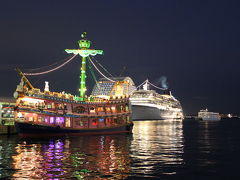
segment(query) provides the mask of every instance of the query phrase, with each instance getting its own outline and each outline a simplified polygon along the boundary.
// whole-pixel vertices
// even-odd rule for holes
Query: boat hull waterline
[[[37,136],[35,137],[42,136],[73,136],[92,135],[112,134],[125,133],[132,133],[133,123],[128,124],[126,125],[122,125],[114,127],[108,128],[89,128],[87,129],[83,128],[79,129],[71,128],[64,128],[57,126],[56,127],[40,125],[32,124],[30,123],[16,122],[15,127],[20,136],[27,137],[32,137]]]

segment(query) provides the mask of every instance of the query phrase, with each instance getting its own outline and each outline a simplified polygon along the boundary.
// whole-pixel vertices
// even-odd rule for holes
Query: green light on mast
[[[80,79],[80,96],[78,100],[83,101],[85,97],[86,89],[86,63],[87,63],[86,59],[89,55],[94,56],[98,54],[102,55],[103,54],[103,50],[101,50],[89,49],[91,44],[91,41],[87,40],[87,36],[86,38],[87,33],[85,32],[83,32],[81,36],[82,38],[82,39],[78,41],[80,49],[66,49],[64,50],[68,53],[79,54],[82,58],[81,72]]]

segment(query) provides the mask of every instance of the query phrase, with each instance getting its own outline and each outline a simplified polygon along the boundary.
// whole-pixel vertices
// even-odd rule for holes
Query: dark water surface
[[[55,179],[124,179],[240,179],[240,120],[234,119],[228,119],[216,122],[208,122],[192,120],[176,121],[172,120],[152,121],[140,121],[134,122],[133,134],[73,137],[34,139],[22,139],[17,136],[0,136],[0,179]]]

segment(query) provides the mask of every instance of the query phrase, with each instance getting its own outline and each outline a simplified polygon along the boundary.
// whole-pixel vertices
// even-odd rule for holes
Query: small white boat
[[[200,110],[200,112],[198,112],[198,119],[205,120],[221,120],[221,118],[219,114],[220,113],[214,112],[209,112],[208,109],[204,109],[206,110]]]

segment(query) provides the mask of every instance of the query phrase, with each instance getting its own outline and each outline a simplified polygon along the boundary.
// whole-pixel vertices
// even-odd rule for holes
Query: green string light
[[[78,54],[82,57],[81,71],[80,80],[80,97],[76,98],[76,100],[83,101],[85,100],[86,88],[86,57],[91,56],[89,55],[94,56],[98,54],[102,55],[103,54],[103,50],[101,50],[89,49],[91,45],[91,41],[87,40],[86,35],[88,34],[85,32],[83,32],[81,36],[82,38],[82,39],[78,41],[80,49],[65,49],[65,50],[67,53]]]

